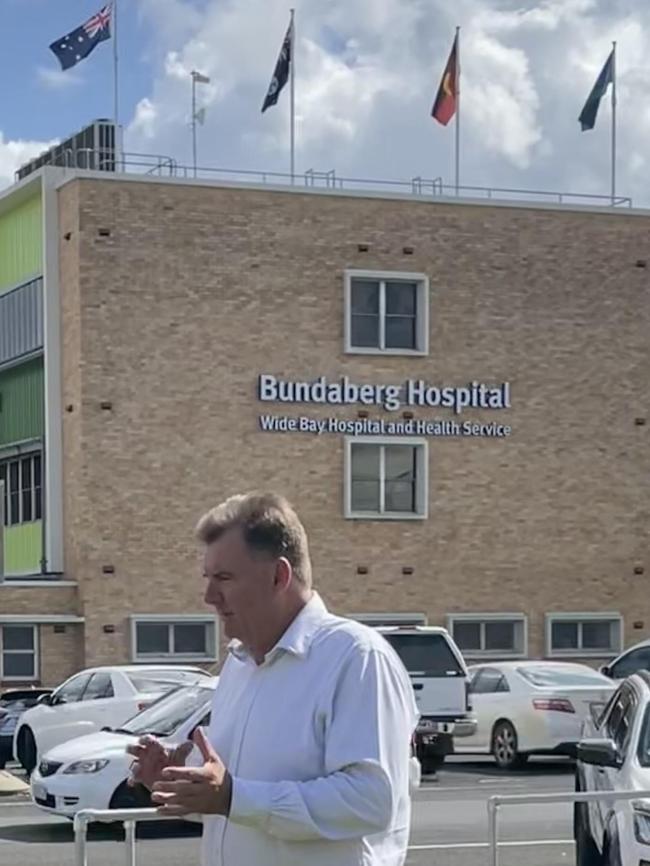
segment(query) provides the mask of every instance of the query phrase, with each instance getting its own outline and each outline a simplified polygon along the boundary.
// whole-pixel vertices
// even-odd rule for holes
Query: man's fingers
[[[194,788],[195,784],[194,782],[187,780],[180,780],[178,781],[158,781],[154,783],[152,791],[157,793],[161,792],[166,793],[185,794],[190,788]]]
[[[192,813],[192,810],[183,806],[168,804],[160,804],[157,808],[158,813],[172,817],[181,817]]]
[[[173,753],[173,760],[182,763],[184,763],[187,758],[190,754],[193,748],[193,744],[189,739],[180,745]]]
[[[192,782],[206,780],[202,768],[190,767],[191,768],[170,766],[163,769],[161,775],[165,781],[179,781],[183,780]]]
[[[194,742],[198,747],[205,762],[216,761],[220,760],[218,755],[212,745],[209,741],[202,727],[197,727],[194,732],[192,738]]]

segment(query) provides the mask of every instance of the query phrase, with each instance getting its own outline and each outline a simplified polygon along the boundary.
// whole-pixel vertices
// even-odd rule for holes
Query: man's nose
[[[214,586],[212,582],[208,582],[208,584],[204,596],[204,600],[206,604],[216,606],[221,600],[221,594],[217,587]]]

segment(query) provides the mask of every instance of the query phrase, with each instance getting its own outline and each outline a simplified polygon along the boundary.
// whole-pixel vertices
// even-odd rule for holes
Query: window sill
[[[555,658],[612,658],[622,651],[617,648],[608,648],[610,649],[594,650],[568,649],[569,650],[552,650],[548,651],[546,657],[550,659]]]
[[[415,349],[385,348],[385,349],[370,347],[357,347],[349,345],[345,347],[345,354],[354,355],[369,355],[392,356],[398,356],[421,357],[428,356],[429,352],[425,350]]]
[[[427,519],[427,514],[398,512],[389,512],[382,514],[371,512],[348,512],[344,515],[346,519],[355,520],[400,521],[423,521]]]

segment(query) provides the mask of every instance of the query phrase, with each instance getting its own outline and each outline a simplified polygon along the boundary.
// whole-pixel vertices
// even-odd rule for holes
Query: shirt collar
[[[273,648],[267,653],[263,664],[267,664],[282,652],[289,653],[298,657],[303,658],[307,655],[315,634],[328,612],[326,606],[318,593],[314,591],[310,600],[306,603],[293,620]],[[241,661],[252,658],[240,640],[234,639],[228,645],[228,651]]]

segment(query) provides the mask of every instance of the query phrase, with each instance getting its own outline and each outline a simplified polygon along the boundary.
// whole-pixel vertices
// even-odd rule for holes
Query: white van
[[[408,624],[410,625],[377,626],[377,630],[389,641],[400,657],[410,676],[420,714],[420,719],[416,733],[416,750],[424,773],[430,773],[443,763],[446,755],[453,752],[453,738],[473,735],[476,730],[476,720],[472,717],[469,693],[469,675],[462,655],[446,628]]]

